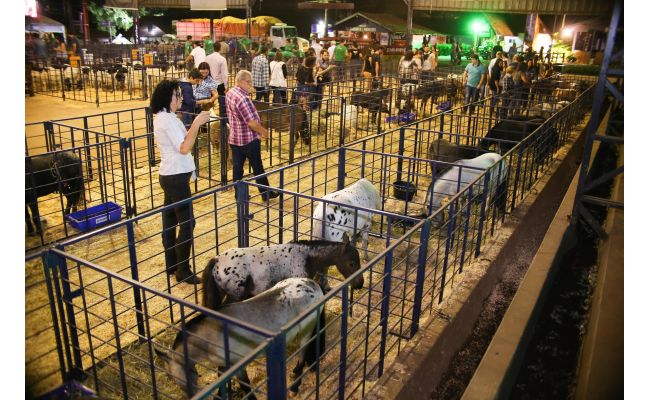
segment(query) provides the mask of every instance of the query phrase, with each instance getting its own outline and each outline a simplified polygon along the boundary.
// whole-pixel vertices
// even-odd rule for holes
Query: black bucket
[[[393,194],[396,199],[407,201],[411,201],[415,194],[417,190],[416,185],[411,182],[401,181],[394,181],[393,184]]]

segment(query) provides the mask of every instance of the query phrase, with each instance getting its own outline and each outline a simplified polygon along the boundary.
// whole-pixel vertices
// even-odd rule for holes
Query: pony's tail
[[[302,379],[302,373],[305,365],[307,365],[310,371],[317,372],[318,368],[318,359],[323,357],[325,350],[325,308],[324,305],[316,312],[320,312],[320,322],[314,326],[314,327],[308,342],[304,349],[301,359],[293,369],[293,377],[296,380],[289,386],[289,390],[294,394],[298,392]]]
[[[325,334],[326,328],[325,307],[323,306],[320,311],[319,322],[314,328],[312,335],[313,340],[307,346],[305,354],[305,361],[312,372],[316,372],[317,366],[316,361],[324,356],[326,345],[326,338]]]
[[[202,279],[202,305],[207,308],[216,310],[221,305],[222,299],[222,293],[213,276],[213,270],[217,263],[218,257],[212,257],[203,272]]]

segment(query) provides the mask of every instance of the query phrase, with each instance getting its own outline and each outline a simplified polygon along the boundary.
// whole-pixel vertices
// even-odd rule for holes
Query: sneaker
[[[280,193],[276,191],[268,191],[261,194],[262,198],[264,201],[268,201],[271,199],[272,199],[276,198],[280,196]]]

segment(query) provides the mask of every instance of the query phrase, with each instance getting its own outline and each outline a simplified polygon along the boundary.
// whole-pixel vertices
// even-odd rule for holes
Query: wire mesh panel
[[[174,297],[55,249],[52,253],[59,265],[53,270],[56,306],[66,314],[60,323],[66,334],[63,344],[68,373],[103,398],[178,398],[195,394],[208,382],[214,381],[221,373],[230,374],[232,369],[242,362],[248,362],[248,370],[253,370],[250,383],[239,380],[239,387],[264,397],[267,390],[266,369],[264,361],[257,358],[269,345],[268,339],[273,333],[236,319],[226,311],[220,314]],[[231,396],[235,389],[234,382],[227,380],[226,390]],[[200,379],[193,382],[198,372]]]
[[[146,75],[141,65],[122,64],[120,60],[120,63],[97,63],[90,65],[51,64],[50,66],[34,66],[31,73],[35,93],[63,98],[61,99],[94,103],[98,105],[102,103],[145,99]]]
[[[38,253],[25,258],[25,377],[27,392],[27,397],[33,397],[49,388],[61,384],[64,378],[65,367],[62,350],[62,339],[59,323],[60,315],[53,298],[54,287],[51,266],[47,263],[47,253]]]
[[[26,249],[29,250],[79,233],[80,225],[75,228],[70,226],[69,213],[84,210],[110,202],[122,208],[126,214],[128,203],[128,171],[122,168],[124,157],[122,140],[110,141],[25,157],[25,220],[29,236],[25,240]],[[77,217],[85,220],[85,227],[88,218]]]
[[[38,154],[58,149],[62,149],[95,143],[105,140],[111,140],[113,136],[127,138],[146,133],[151,131],[151,116],[147,107],[141,107],[112,112],[101,113],[83,116],[66,118],[48,121],[25,124],[26,154],[31,155]],[[109,135],[108,139],[101,139]]]
[[[364,274],[368,285],[349,300],[347,295],[326,303],[325,322],[319,326],[336,333],[324,343],[328,351],[321,350],[322,375],[318,379],[311,373],[303,379],[300,394],[312,398],[315,392],[334,394],[338,392],[341,377],[364,387],[350,389],[353,394],[367,391],[368,385],[378,377],[386,364],[396,355],[413,326],[413,299],[419,239],[415,236],[399,246],[399,260],[391,255],[386,258],[393,266],[392,272],[378,262]],[[198,273],[203,263],[198,259],[213,256],[216,250],[221,253],[226,249],[242,245],[255,246],[287,242],[295,236],[299,239],[308,239],[312,216],[307,210],[320,201],[319,198],[283,191],[279,201],[263,202],[256,195],[247,201],[222,205],[216,196],[203,194],[192,201],[196,224],[194,229],[192,259]],[[189,285],[169,285],[164,270],[164,256],[159,239],[160,228],[156,228],[161,212],[153,212],[116,225],[86,237],[67,242],[64,247],[69,259],[82,255],[94,264],[106,265],[117,274],[130,276],[138,281],[180,298],[197,301],[197,288]],[[383,230],[377,234],[377,250],[371,249],[371,254],[381,253],[385,247],[397,240],[403,232],[394,224],[403,217],[370,210],[377,220],[383,220]],[[310,342],[298,344],[288,343],[282,354],[287,353],[286,368],[292,369],[302,356],[302,351]],[[127,305],[135,301],[128,290],[114,290],[120,296],[129,296],[116,305],[120,318],[127,318],[129,312]],[[238,189],[245,200],[248,190],[252,195],[260,186],[240,181]],[[246,367],[254,387],[258,381],[255,377],[262,366],[252,361]],[[336,287],[345,277],[330,269],[331,284]],[[124,329],[122,342],[129,336],[134,336],[138,321],[133,321],[130,330]],[[147,383],[145,377],[127,375],[127,391],[134,390],[128,382],[134,378]],[[216,201],[214,213],[198,211]],[[341,372],[337,363],[343,358],[349,367]],[[121,354],[135,353],[145,360],[145,356],[127,347]],[[214,192],[234,197],[233,191],[222,189]],[[119,360],[114,356],[109,359],[115,361],[114,374],[119,371]],[[105,347],[115,352],[118,346],[109,341]],[[294,386],[295,378],[288,378],[286,384],[287,388]],[[84,277],[83,282],[95,282],[101,286],[104,282],[97,279],[91,281]],[[160,311],[158,319],[172,312],[166,309]],[[227,384],[213,384],[215,393]],[[342,301],[349,303],[342,318]],[[364,209],[354,206],[349,206],[356,214]],[[97,305],[94,314],[100,313],[101,302],[95,301]],[[84,315],[81,309],[77,314],[77,325],[81,324],[79,315]],[[257,395],[264,397],[264,389],[259,389]],[[341,347],[341,341],[347,341],[348,347]],[[128,370],[129,362],[124,361],[124,369]],[[79,340],[82,348],[85,340],[82,336]],[[229,218],[228,212],[240,213]],[[397,291],[391,291],[388,280]],[[293,324],[282,330],[289,332]],[[383,340],[376,335],[383,331]],[[94,333],[98,328],[87,330]],[[110,322],[106,316],[103,323]]]

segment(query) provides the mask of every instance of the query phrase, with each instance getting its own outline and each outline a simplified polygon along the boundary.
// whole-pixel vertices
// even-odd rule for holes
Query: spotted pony
[[[357,237],[361,235],[363,241],[364,257],[368,261],[368,237],[372,222],[372,213],[367,211],[352,209],[329,203],[324,209],[324,204],[320,201],[313,211],[313,223],[312,236],[317,239],[341,241],[345,234],[352,238],[352,243],[356,244]],[[371,209],[379,209],[381,206],[379,193],[373,184],[363,177],[352,185],[341,190],[325,195],[322,199],[349,205]]]
[[[228,301],[240,301],[256,295],[266,290],[282,280],[292,277],[314,278],[318,275],[325,275],[329,266],[335,265],[341,274],[347,278],[356,272],[361,267],[358,251],[351,245],[346,235],[341,242],[318,240],[301,240],[284,244],[230,249],[210,260],[202,275],[203,295],[203,305],[212,309],[218,308],[222,303],[224,296],[228,295]],[[363,277],[360,273],[352,282],[353,289],[363,288]]]
[[[183,331],[178,332],[171,349],[162,351],[154,348],[169,375],[191,396],[199,390],[197,364],[208,362],[215,363],[221,372],[239,362],[243,356],[252,352],[266,339],[262,336],[233,324],[226,324],[221,320],[200,313],[198,316],[186,322]],[[317,283],[307,278],[289,278],[278,283],[254,297],[242,302],[222,305],[216,310],[220,313],[271,331],[277,331],[323,298],[323,293]],[[287,331],[285,339],[288,345],[297,341],[302,354],[293,371],[294,382],[288,387],[293,393],[297,393],[301,383],[302,373],[305,366],[315,371],[317,361],[325,352],[325,309],[321,305]],[[245,367],[241,367],[236,374],[240,387],[246,399],[256,399],[255,394],[251,390],[251,384]],[[226,344],[224,337],[229,338]]]

